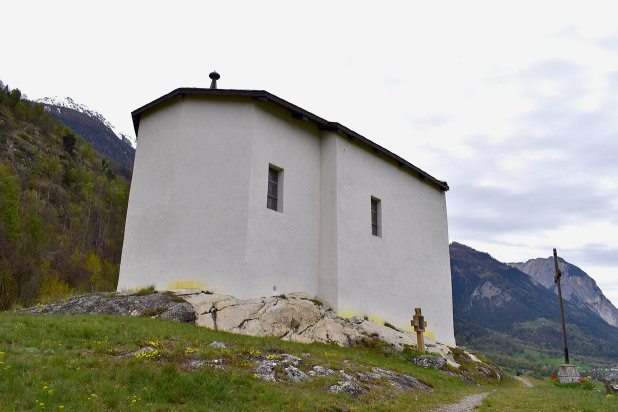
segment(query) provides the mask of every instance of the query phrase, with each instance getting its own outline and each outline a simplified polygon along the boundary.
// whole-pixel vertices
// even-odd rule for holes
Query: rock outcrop
[[[579,308],[585,310],[589,310],[597,314],[610,325],[618,327],[618,309],[608,300],[592,278],[579,268],[559,258],[558,266],[562,273],[561,281],[562,297]],[[518,269],[527,274],[538,283],[557,294],[557,288],[554,281],[555,271],[554,257],[531,259],[524,263],[510,263],[509,265]]]
[[[352,346],[376,339],[389,344],[401,350],[406,346],[416,347],[416,334],[391,328],[365,319],[355,317],[350,319],[341,318],[325,304],[307,294],[298,292],[285,295],[242,300],[226,295],[208,294],[196,289],[186,289],[173,291],[194,306],[197,315],[196,324],[213,329],[255,336],[269,336],[302,343],[319,342],[344,346]],[[428,352],[437,354],[446,359],[451,366],[457,367],[458,365],[447,346],[425,337],[425,345]]]
[[[377,388],[384,387],[391,387],[403,391],[420,390],[432,392],[434,389],[414,377],[389,370],[363,365],[354,365],[353,367],[336,371],[317,364],[309,369],[310,361],[293,355],[285,354],[272,354],[264,355],[260,354],[256,356],[255,376],[267,381],[276,382],[295,382],[310,381],[318,377],[337,375],[338,380],[336,385],[331,385],[328,390],[334,393],[343,393],[355,398]],[[310,356],[308,353],[303,356]]]
[[[35,307],[19,310],[18,313],[48,314],[99,314],[129,316],[148,316],[188,323],[195,323],[196,317],[195,310],[188,302],[172,293],[151,293],[143,294],[132,292],[122,292],[120,293],[97,293],[74,296],[46,305],[39,305]]]
[[[491,281],[486,281],[483,285],[476,288],[471,296],[472,301],[476,300],[480,300],[487,299],[490,301],[492,306],[499,307],[504,307],[514,299],[508,292],[503,290],[495,285]]]
[[[45,314],[103,314],[129,316],[147,316],[194,324],[216,330],[262,337],[273,337],[301,343],[319,342],[344,346],[354,346],[360,344],[372,345],[378,342],[391,350],[403,351],[405,347],[412,348],[416,346],[416,334],[382,325],[369,320],[358,318],[345,319],[340,317],[324,303],[304,293],[292,293],[287,295],[241,300],[231,296],[210,294],[196,289],[182,289],[169,292],[143,292],[97,293],[71,297],[51,304],[20,310],[21,313]],[[458,349],[457,353],[464,353],[457,360],[452,349],[425,336],[425,346],[430,356],[409,360],[421,366],[443,370],[448,365],[458,369],[463,358],[464,363],[475,362],[493,369],[466,351]],[[271,363],[263,365],[264,370],[282,365],[292,379],[304,380],[307,374],[296,372],[293,359],[287,358],[283,361],[268,359]],[[342,387],[355,386],[346,382]],[[312,370],[310,374],[325,372]],[[195,364],[186,366],[193,369]]]

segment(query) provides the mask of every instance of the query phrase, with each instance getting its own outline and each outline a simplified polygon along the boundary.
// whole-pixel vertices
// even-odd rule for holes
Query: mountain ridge
[[[132,171],[135,154],[134,141],[130,136],[119,132],[104,116],[82,104],[76,103],[72,98],[68,97],[63,99],[55,98],[47,98],[39,99],[36,103],[42,105],[45,111],[56,120],[64,123],[75,133],[83,137],[96,151],[107,159],[114,172],[130,180],[132,176]]]
[[[611,326],[618,327],[618,310],[605,296],[594,280],[580,268],[559,257],[558,260],[558,267],[562,273],[561,282],[562,297],[581,309],[588,309],[597,314]],[[555,266],[553,257],[531,259],[522,263],[509,263],[507,264],[518,269],[525,273],[541,285],[557,295],[557,286],[554,281],[555,271]]]
[[[98,111],[91,109],[85,105],[76,102],[70,97],[66,97],[62,98],[57,96],[47,97],[35,100],[36,103],[40,103],[47,107],[50,106],[57,106],[72,109],[85,114],[101,122],[115,134],[117,138],[124,141],[129,144],[134,148],[136,147],[136,138],[129,134],[120,131],[100,113]]]
[[[486,253],[475,250],[465,245],[453,242],[450,246],[455,332],[457,343],[488,354],[502,366],[514,365],[519,368],[540,370],[544,365],[530,359],[521,359],[529,351],[560,359],[563,348],[559,305],[555,294],[527,274],[512,266],[498,261]],[[587,308],[582,309],[565,299],[564,307],[569,348],[574,358],[593,364],[614,364],[618,356],[618,328],[610,325],[596,313]]]

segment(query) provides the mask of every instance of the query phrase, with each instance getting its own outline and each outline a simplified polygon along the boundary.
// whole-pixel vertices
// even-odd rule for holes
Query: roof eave
[[[374,152],[382,154],[396,161],[399,167],[408,169],[416,173],[420,179],[430,182],[437,186],[441,191],[448,191],[450,186],[444,181],[440,181],[399,156],[393,153],[372,141],[346,127],[336,122],[330,122],[314,114],[268,92],[261,90],[242,90],[220,89],[188,88],[179,88],[139,108],[131,113],[136,136],[138,135],[140,119],[141,115],[147,111],[173,98],[189,95],[232,96],[252,98],[264,102],[271,102],[290,111],[292,117],[316,123],[321,130],[327,130],[346,135],[351,140],[356,140],[370,147]]]

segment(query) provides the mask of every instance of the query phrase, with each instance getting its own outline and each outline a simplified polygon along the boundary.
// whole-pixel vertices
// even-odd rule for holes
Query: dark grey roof
[[[240,90],[218,89],[188,88],[179,88],[143,106],[132,112],[132,116],[136,137],[138,133],[141,115],[147,111],[165,102],[175,98],[181,98],[187,95],[222,96],[231,96],[252,98],[264,102],[271,102],[289,111],[292,117],[301,120],[314,122],[321,130],[326,130],[346,135],[349,140],[355,141],[370,148],[375,152],[386,156],[392,159],[402,168],[407,169],[416,174],[420,179],[437,186],[441,190],[445,191],[449,190],[448,184],[444,181],[438,180],[409,162],[370,140],[359,134],[336,122],[330,122],[311,113],[268,92],[260,90]]]

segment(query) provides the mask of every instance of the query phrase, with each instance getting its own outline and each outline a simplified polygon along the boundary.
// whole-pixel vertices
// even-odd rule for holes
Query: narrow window
[[[380,208],[380,200],[374,197],[371,197],[371,223],[372,235],[377,236],[381,236],[381,229],[380,225],[381,223]]]
[[[268,176],[267,204],[267,208],[277,211],[282,212],[282,178],[283,170],[270,165],[269,167]]]

